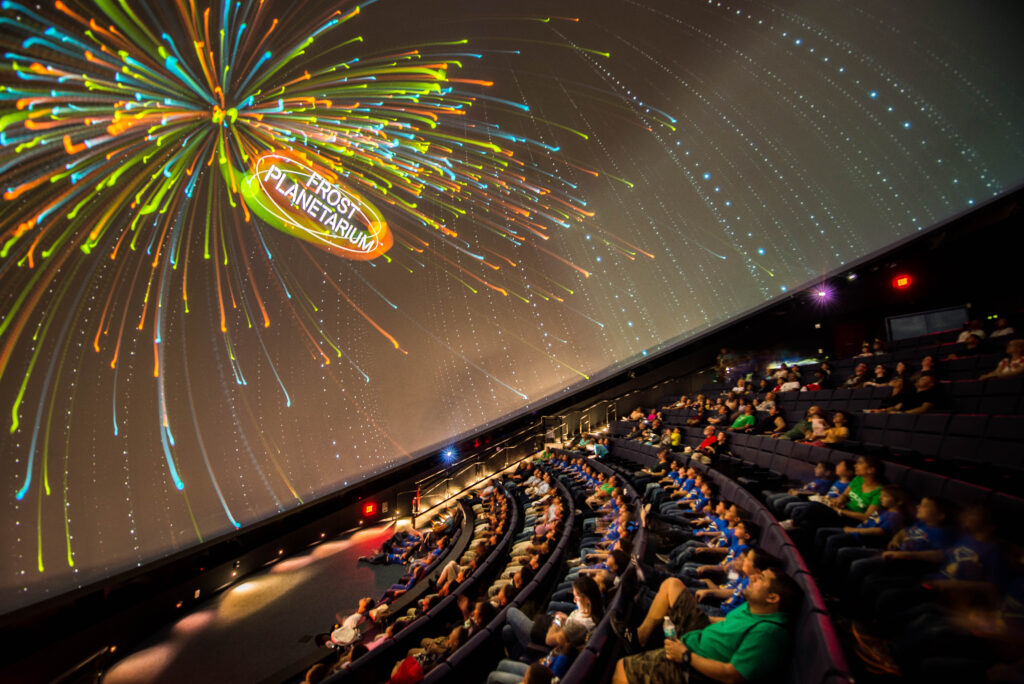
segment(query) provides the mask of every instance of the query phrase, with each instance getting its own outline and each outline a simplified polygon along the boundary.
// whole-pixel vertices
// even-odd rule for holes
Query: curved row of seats
[[[823,599],[801,555],[787,533],[778,523],[771,511],[749,491],[717,468],[706,466],[684,454],[676,453],[675,458],[705,474],[709,474],[723,498],[746,510],[760,530],[758,546],[768,553],[781,559],[785,570],[803,590],[804,600],[796,615],[794,637],[795,649],[787,680],[796,683],[824,683],[835,684],[852,681],[839,639],[831,622]],[[657,460],[658,447],[647,446],[628,439],[613,438],[612,457],[625,460],[639,467],[652,467]],[[692,437],[688,439],[692,446],[696,442]]]
[[[423,679],[424,684],[430,684],[442,681],[452,681],[460,676],[475,682],[480,673],[488,671],[500,658],[501,648],[501,633],[506,621],[507,607],[499,611],[495,618],[456,651],[434,667]],[[520,608],[529,601],[533,601],[549,592],[557,569],[563,562],[572,532],[575,518],[571,495],[563,483],[556,481],[555,488],[566,504],[565,526],[556,546],[530,583],[518,592],[509,605]],[[496,570],[507,560],[511,542],[522,528],[520,523],[512,533],[501,559],[492,554],[487,561],[494,565]],[[482,584],[477,583],[469,595],[473,597],[480,593]]]
[[[618,590],[605,610],[605,615],[592,631],[587,643],[565,675],[560,681],[561,684],[579,684],[603,675],[613,667],[617,649],[607,648],[609,641],[614,638],[611,621],[613,615],[624,614],[628,611],[631,597]],[[642,526],[633,537],[633,555],[642,559],[646,551],[647,539],[646,531]],[[627,500],[633,502],[639,515],[640,497],[629,482],[624,482],[623,487]],[[632,585],[636,569],[631,565],[620,578],[620,587]],[[598,460],[589,460],[591,466],[607,475],[620,474]],[[557,450],[555,452],[568,456],[579,455]]]
[[[456,591],[443,599],[427,613],[410,623],[393,638],[388,639],[341,671],[324,680],[331,683],[349,681],[386,681],[396,661],[404,657],[408,650],[419,645],[420,640],[426,636],[431,636],[459,612],[458,597],[473,591],[493,573],[492,563],[503,554],[507,554],[515,529],[522,517],[521,512],[512,498],[508,529],[486,560]],[[464,525],[458,541],[451,551],[436,562],[429,573],[411,590],[392,603],[392,616],[400,615],[426,593],[448,560],[460,558],[467,550],[472,539],[475,516],[471,506],[461,499],[459,503],[464,513]]]

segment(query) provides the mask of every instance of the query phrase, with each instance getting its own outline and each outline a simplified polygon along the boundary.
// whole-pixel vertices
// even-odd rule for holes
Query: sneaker
[[[780,525],[784,530],[791,531],[798,528],[792,519],[788,519],[781,522],[780,521]]]
[[[671,557],[665,554],[657,553],[655,555],[657,559],[663,563],[667,564],[671,562]]]

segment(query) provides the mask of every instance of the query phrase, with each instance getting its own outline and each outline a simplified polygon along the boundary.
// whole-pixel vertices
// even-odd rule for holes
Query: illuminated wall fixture
[[[908,274],[899,274],[892,279],[892,287],[896,290],[906,290],[910,288],[913,282],[912,277]]]
[[[377,504],[374,502],[366,502],[363,506],[363,515],[366,517],[370,517],[376,515],[377,511]]]

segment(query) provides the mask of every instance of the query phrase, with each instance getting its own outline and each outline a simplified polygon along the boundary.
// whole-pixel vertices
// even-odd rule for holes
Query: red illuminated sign
[[[363,512],[364,516],[371,516],[377,513],[377,507],[376,503],[370,502],[366,502],[363,507]]]
[[[894,278],[892,282],[894,289],[906,289],[910,287],[912,283],[911,276],[903,274],[905,275],[899,275]]]

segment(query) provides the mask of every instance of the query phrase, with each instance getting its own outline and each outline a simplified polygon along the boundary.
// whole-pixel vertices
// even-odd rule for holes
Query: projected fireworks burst
[[[274,324],[290,326],[303,337],[313,363],[348,362],[367,383],[371,379],[320,323],[313,303],[285,265],[275,262],[275,233],[251,213],[242,188],[259,158],[283,151],[330,176],[354,198],[385,208],[397,249],[379,260],[411,271],[431,265],[475,293],[482,288],[524,301],[560,299],[557,281],[522,291],[502,278],[528,249],[548,254],[585,277],[590,274],[543,246],[554,230],[570,228],[591,216],[570,186],[518,153],[525,148],[548,157],[559,150],[470,117],[475,102],[528,111],[528,106],[486,95],[489,81],[459,77],[465,63],[483,58],[460,40],[386,54],[360,54],[364,40],[349,29],[367,3],[299,24],[271,15],[268,2],[227,2],[211,10],[183,0],[168,6],[99,2],[96,15],[57,0],[58,25],[19,3],[4,0],[1,22],[7,35],[3,67],[12,77],[0,93],[7,106],[0,123],[3,234],[0,244],[6,310],[0,328],[0,380],[19,384],[9,406],[9,432],[31,434],[15,498],[22,501],[36,486],[40,504],[50,492],[50,426],[69,365],[71,331],[90,325],[93,352],[108,360],[115,386],[109,428],[116,436],[127,424],[118,413],[117,374],[127,336],[149,338],[159,413],[151,417],[173,486],[185,490],[174,435],[196,417],[167,399],[166,377],[177,370],[166,350],[177,343],[171,322],[194,306],[198,269],[213,270],[220,335],[235,383],[246,386],[246,361],[238,348],[262,349],[286,407],[293,399],[261,335]],[[397,353],[406,353],[399,341],[348,295],[327,258],[302,247],[310,266],[328,279],[357,322],[372,329]],[[80,301],[102,275],[104,300],[98,320],[85,321]],[[226,517],[238,528],[204,448],[200,451]],[[493,239],[461,234],[449,222],[468,216]],[[11,364],[17,348],[33,348],[24,367]],[[525,399],[519,388],[476,367],[497,384]],[[240,335],[255,336],[259,346],[239,345]],[[280,467],[275,467],[296,500],[302,501]],[[269,310],[285,310],[284,320],[274,321]],[[268,306],[268,298],[280,298],[287,306]],[[37,568],[45,569],[40,539]],[[59,319],[68,304],[77,314]],[[69,534],[66,561],[74,564]]]

